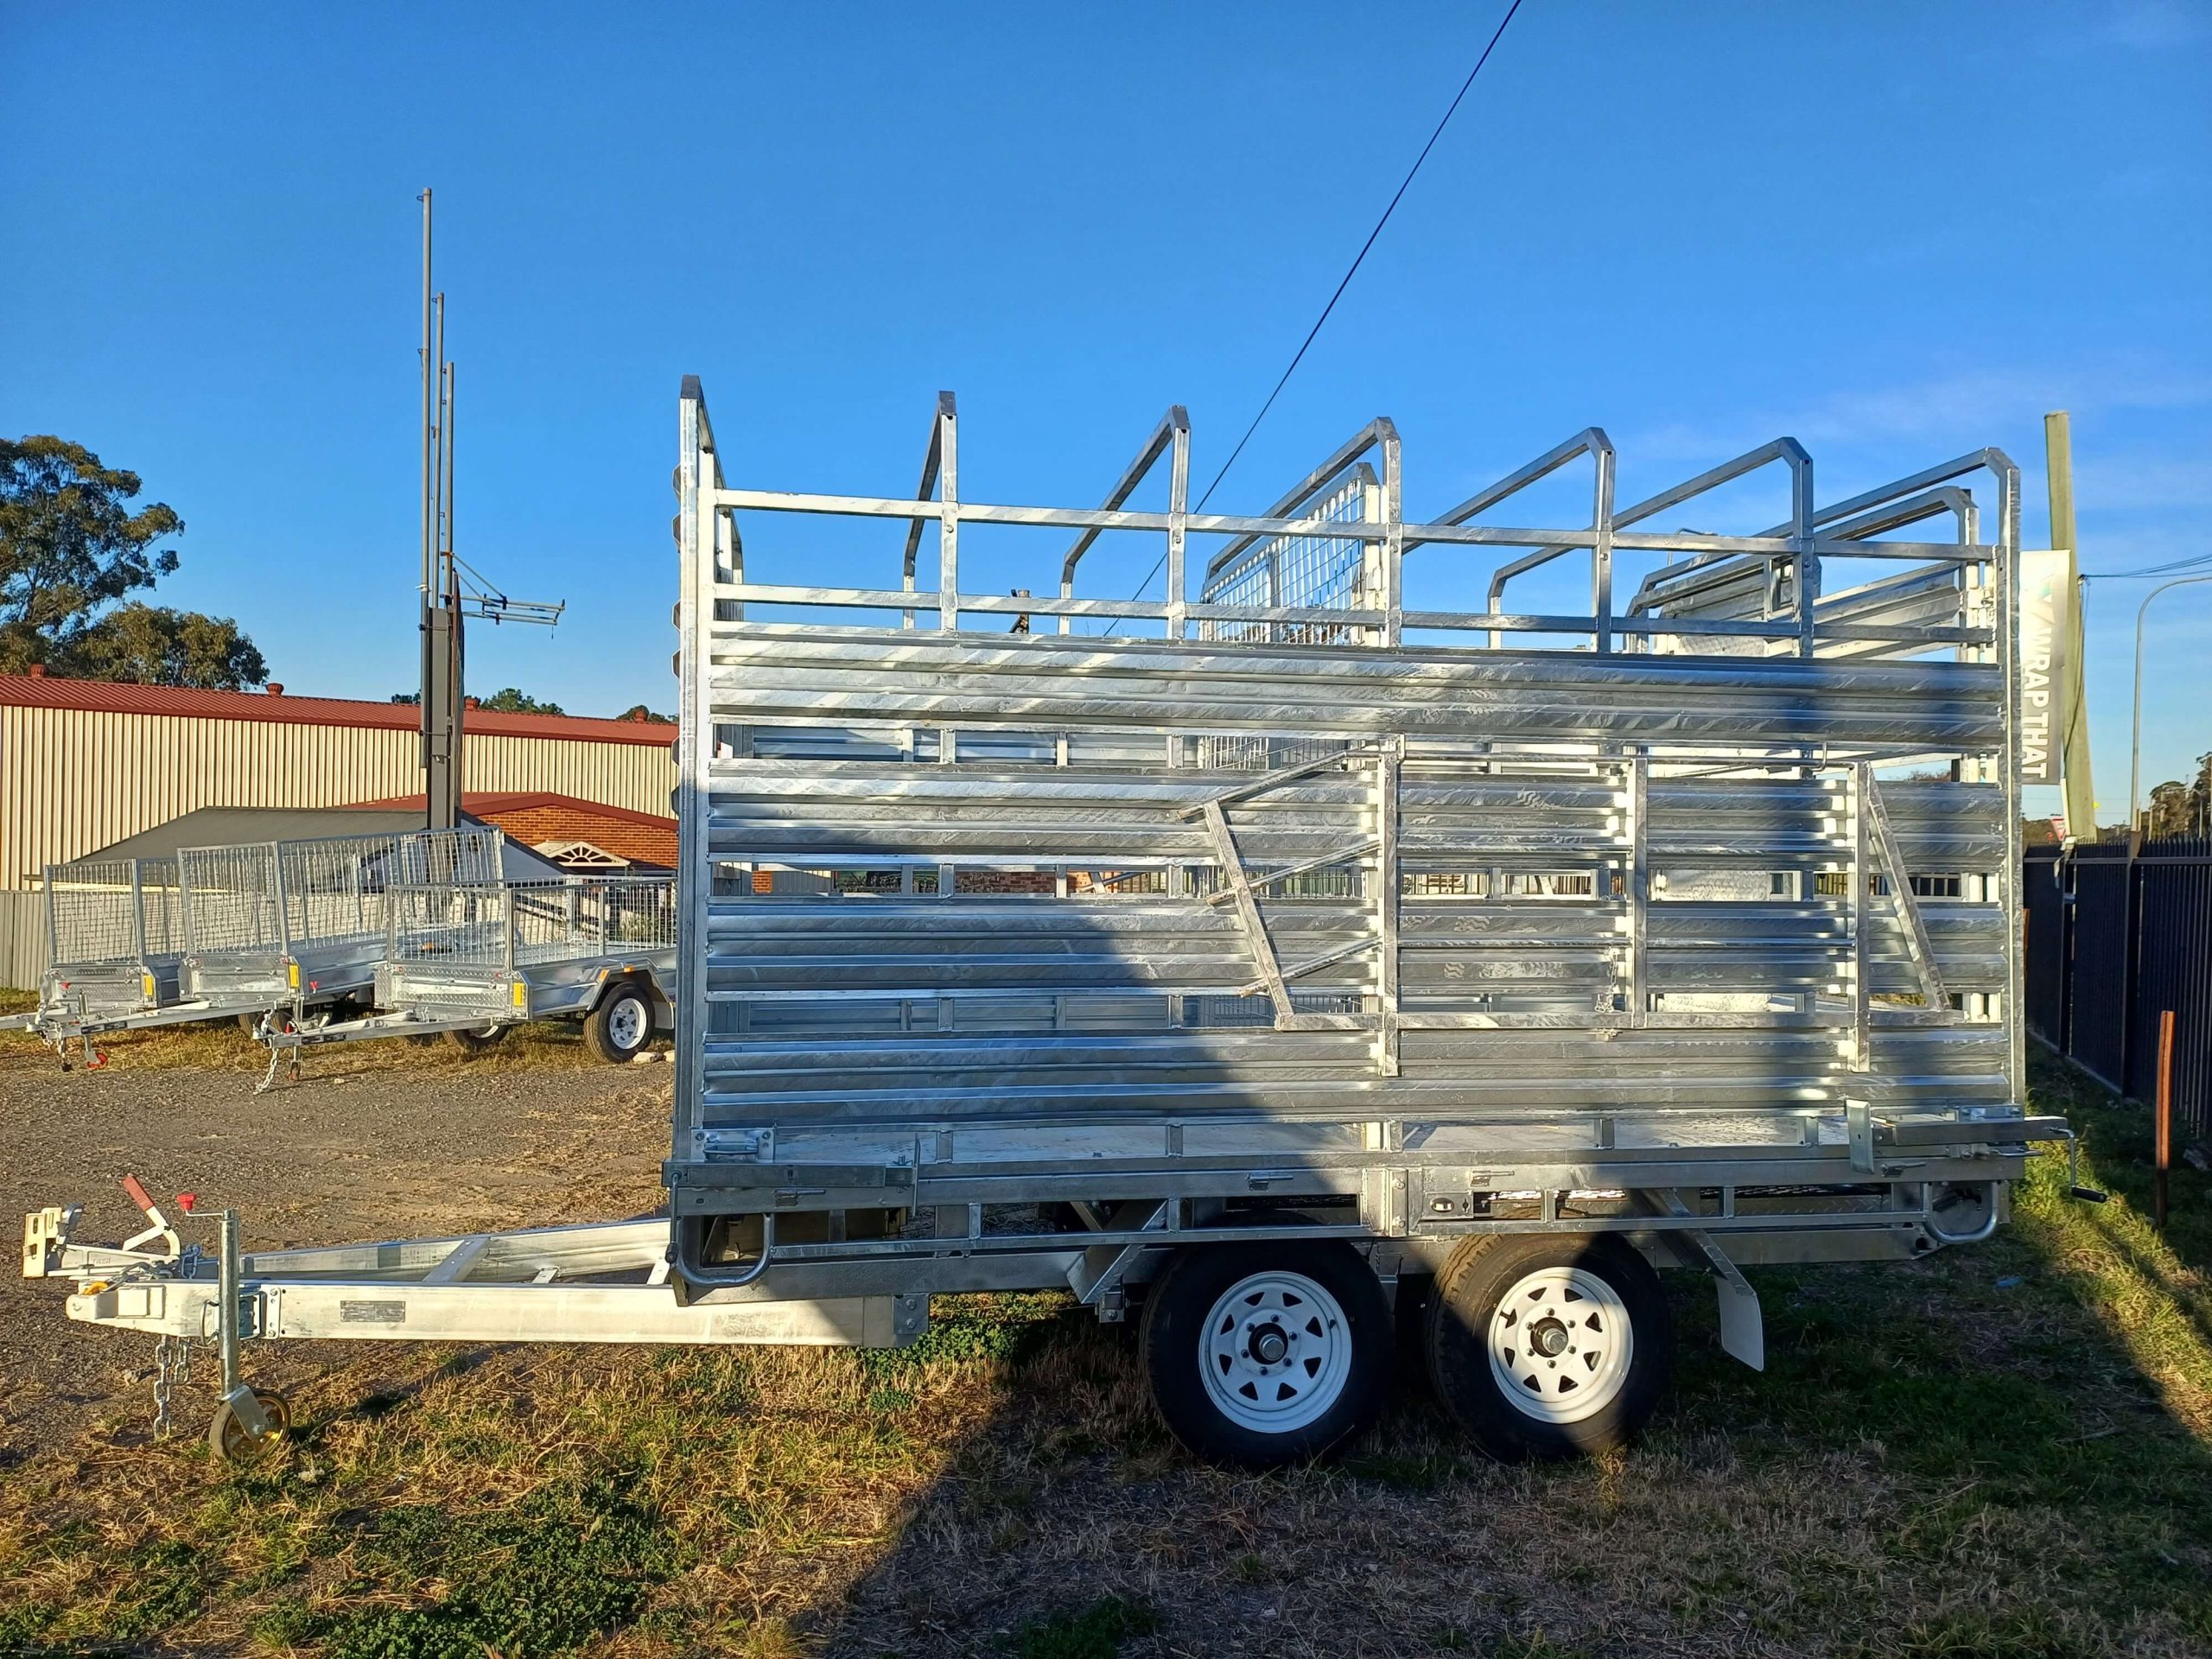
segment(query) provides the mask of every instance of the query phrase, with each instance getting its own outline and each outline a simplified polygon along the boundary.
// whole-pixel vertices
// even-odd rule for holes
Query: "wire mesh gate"
[[[494,829],[384,834],[184,849],[178,855],[188,951],[198,957],[228,952],[296,954],[312,947],[364,942],[380,944],[385,936],[385,894],[391,888],[434,881],[470,886],[498,881],[504,836]]]
[[[669,879],[574,877],[543,881],[397,887],[389,893],[386,958],[395,968],[423,967],[511,969],[609,955],[641,954],[673,947],[677,933],[673,886]]]
[[[177,956],[184,947],[177,862],[172,858],[90,860],[47,867],[43,874],[50,962],[60,967],[138,962]]]

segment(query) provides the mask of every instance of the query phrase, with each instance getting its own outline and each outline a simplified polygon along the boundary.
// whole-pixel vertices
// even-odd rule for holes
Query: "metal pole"
[[[2171,1009],[2162,1011],[2159,1022],[2157,1077],[2154,1111],[2154,1163],[2153,1226],[2163,1232],[2167,1224],[2171,1145],[2171,1072],[2176,1027],[2176,1013]]]
[[[418,197],[423,207],[423,344],[421,349],[423,382],[422,391],[422,565],[421,592],[427,604],[431,589],[434,543],[433,447],[435,364],[433,360],[432,278],[432,194],[427,187]]]
[[[240,1237],[238,1211],[227,1208],[220,1212],[219,1243],[219,1310],[217,1332],[222,1389],[226,1395],[238,1386],[238,1334],[240,1288]]]
[[[2129,825],[2132,835],[2139,826],[2140,735],[2143,639],[2145,620],[2150,604],[2161,594],[2173,588],[2212,581],[2212,575],[2196,575],[2171,580],[2152,589],[2139,607],[2135,632],[2133,677],[2133,699],[2132,720]]]
[[[2058,766],[2069,831],[2083,843],[2097,838],[2087,716],[2083,587],[2076,580],[2071,624],[2067,639],[2053,641],[2066,664],[2065,685],[2054,689],[2054,706],[2069,711],[2067,726],[2050,734]],[[2050,547],[2068,553],[2069,575],[2078,569],[2079,549],[2072,475],[2069,416],[2063,410],[2046,414],[2045,431]]]

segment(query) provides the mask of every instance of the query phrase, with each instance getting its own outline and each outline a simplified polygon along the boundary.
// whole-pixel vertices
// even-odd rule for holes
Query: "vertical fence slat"
[[[2171,1086],[2175,1117],[2194,1138],[2212,1137],[2212,837],[2176,837],[2144,843],[2133,855],[2125,843],[2088,845],[2062,861],[2056,848],[2034,848],[2024,861],[2024,895],[2027,931],[2025,1015],[2031,1031],[2117,1089],[2147,1102],[2156,1084],[2160,1017],[2171,1010],[2175,1025]]]

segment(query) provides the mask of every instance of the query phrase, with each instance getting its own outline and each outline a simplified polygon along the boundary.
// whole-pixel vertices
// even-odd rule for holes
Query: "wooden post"
[[[2153,1226],[2163,1231],[2167,1223],[2169,1174],[2171,1155],[2171,1075],[2176,1024],[2176,1014],[2171,1009],[2162,1012],[2159,1020],[2154,1115],[2154,1163]]]

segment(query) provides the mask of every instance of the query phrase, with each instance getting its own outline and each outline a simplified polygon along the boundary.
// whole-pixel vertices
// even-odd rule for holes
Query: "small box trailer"
[[[808,495],[729,483],[697,382],[685,381],[678,414],[679,835],[674,1101],[666,1218],[302,1251],[244,1253],[232,1214],[211,1252],[161,1218],[124,1250],[76,1243],[67,1208],[30,1218],[25,1271],[76,1276],[71,1318],[226,1347],[218,1448],[251,1446],[283,1413],[240,1377],[241,1338],[900,1343],[925,1329],[933,1294],[1061,1286],[1105,1320],[1141,1320],[1143,1362],[1164,1420],[1195,1452],[1255,1466],[1325,1455],[1370,1422],[1388,1386],[1397,1321],[1413,1320],[1442,1401],[1479,1443],[1503,1457],[1555,1457],[1625,1442],[1662,1394],[1672,1347],[1662,1270],[1711,1274],[1729,1352],[1763,1362],[1752,1264],[1910,1259],[1992,1232],[2032,1143],[2069,1133],[2024,1108],[2019,950],[2018,469],[1993,449],[1823,504],[1807,452],[1785,437],[1624,508],[1614,503],[1614,446],[1591,428],[1427,523],[1405,520],[1398,434],[1376,420],[1256,516],[1191,509],[1188,420],[1171,410],[1098,506],[1020,506],[962,498],[956,404],[941,397],[913,494]],[[759,550],[793,514],[905,534],[876,587],[828,586]],[[963,551],[1020,533],[1060,563],[1057,594],[963,587]],[[1081,597],[1080,562],[1109,533],[1160,550],[1163,598]],[[1779,523],[1740,537],[1669,528],[1723,486],[1773,480]],[[1566,527],[1529,528],[1500,511],[1566,467],[1587,475],[1589,507]]]
[[[517,1024],[563,1020],[581,1026],[588,1046],[602,1060],[620,1064],[643,1056],[656,1031],[671,1025],[677,930],[674,884],[664,877],[572,875],[546,880],[438,883],[393,887],[385,895],[383,951],[374,968],[375,1014],[328,1023],[269,1021],[259,1033],[271,1054],[265,1090],[286,1066],[296,1071],[302,1050],[328,1044],[442,1034],[472,1052],[493,1045]]]

